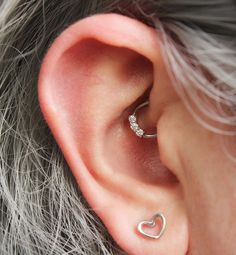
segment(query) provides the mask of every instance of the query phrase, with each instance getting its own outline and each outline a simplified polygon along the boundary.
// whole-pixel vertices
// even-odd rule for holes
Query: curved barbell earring
[[[141,128],[137,122],[137,113],[140,109],[149,105],[149,101],[147,101],[143,103],[137,106],[137,107],[131,115],[130,114],[128,120],[129,118],[130,127],[138,137],[143,138],[157,138],[157,134],[146,134],[146,132]]]

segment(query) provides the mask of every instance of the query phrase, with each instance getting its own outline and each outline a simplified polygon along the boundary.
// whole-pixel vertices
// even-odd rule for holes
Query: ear
[[[158,33],[153,29],[136,20],[116,14],[104,14],[89,17],[74,24],[67,29],[58,37],[49,50],[42,64],[39,81],[39,100],[42,111],[49,126],[67,161],[84,195],[91,206],[104,223],[112,236],[123,249],[130,254],[151,254],[181,255],[186,253],[188,242],[187,222],[183,197],[180,184],[173,174],[161,164],[158,153],[158,144],[156,140],[140,139],[133,134],[128,125],[128,116],[137,104],[148,99],[149,91],[160,84],[166,88],[165,96],[173,95],[169,79],[165,76],[164,63]],[[138,233],[137,226],[140,221],[148,220],[157,212],[162,212],[167,220],[167,227],[163,236],[158,240],[152,240],[144,237]]]

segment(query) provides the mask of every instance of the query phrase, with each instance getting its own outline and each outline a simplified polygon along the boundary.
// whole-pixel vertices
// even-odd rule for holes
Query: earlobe
[[[158,157],[158,148],[156,139],[146,140],[140,139],[133,134],[129,127],[128,117],[137,105],[148,98],[147,92],[156,81],[156,65],[160,63],[161,53],[158,35],[154,30],[135,20],[117,14],[105,14],[87,18],[71,26],[60,35],[49,50],[43,62],[39,80],[39,99],[41,108],[46,120],[70,167],[84,195],[94,210],[102,220],[117,243],[130,254],[173,254],[180,255],[185,254],[188,244],[187,222],[181,188],[178,182],[170,172],[161,163]],[[165,230],[160,239],[156,240],[144,236],[142,232],[148,231],[153,235],[153,229],[142,229],[148,226],[138,224],[143,221],[161,227]],[[162,211],[164,217],[151,218]]]

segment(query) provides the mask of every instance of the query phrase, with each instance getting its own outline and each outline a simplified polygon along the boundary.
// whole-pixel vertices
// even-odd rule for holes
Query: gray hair
[[[67,165],[42,116],[37,99],[37,78],[42,59],[53,40],[68,26],[77,20],[92,14],[114,12],[133,17],[161,31],[164,49],[167,57],[166,61],[170,68],[176,90],[186,103],[187,107],[204,126],[212,131],[228,135],[235,135],[231,127],[235,127],[236,121],[236,4],[234,0],[156,0],[135,0],[131,1],[113,0],[34,0],[30,1],[20,0],[1,0],[0,5],[0,254],[5,255],[22,254],[26,255],[45,254],[122,254],[107,232],[103,225],[86,203]],[[213,122],[228,125],[230,130],[222,130],[202,119],[198,113],[194,112],[192,105],[197,106],[199,111]],[[210,107],[209,100],[213,100],[215,107]]]

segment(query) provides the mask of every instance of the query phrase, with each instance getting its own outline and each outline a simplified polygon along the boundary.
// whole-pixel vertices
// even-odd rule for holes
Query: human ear
[[[158,68],[163,68],[163,57],[161,53],[160,39],[158,33],[153,29],[136,20],[116,14],[104,14],[89,17],[70,26],[55,40],[43,61],[39,79],[39,101],[43,114],[77,181],[79,186],[90,205],[101,219],[116,242],[129,254],[151,254],[181,255],[186,253],[188,244],[187,220],[181,186],[175,176],[166,168],[162,165],[158,156],[158,140],[147,140],[136,137],[130,129],[127,121],[129,113],[133,111],[135,106],[148,98],[150,91],[155,84],[161,83],[158,76]],[[149,220],[156,212],[163,212],[167,221],[166,230],[161,238],[157,240],[146,238],[137,231],[137,226],[140,221]],[[163,80],[163,84],[168,82],[168,78],[160,76]]]

